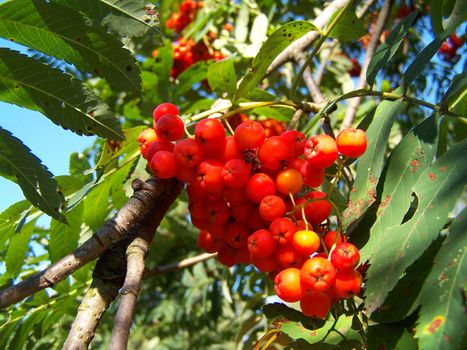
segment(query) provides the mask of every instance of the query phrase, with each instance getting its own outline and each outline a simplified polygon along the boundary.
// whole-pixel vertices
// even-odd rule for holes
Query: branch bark
[[[130,276],[132,276],[135,262],[131,261],[131,267],[127,265],[127,256],[134,250],[136,245],[142,244],[147,249],[161,221],[169,208],[181,191],[181,183],[175,180],[164,181],[157,195],[149,204],[146,211],[142,213],[138,220],[132,224],[130,232],[120,240],[111,246],[99,259],[93,274],[93,281],[81,304],[68,336],[62,349],[71,350],[87,349],[99,324],[100,319],[117,295],[119,290],[126,281],[127,270],[131,269]],[[143,254],[143,269],[144,267],[144,252]],[[131,324],[132,312],[129,322]],[[123,293],[127,290],[123,288]]]
[[[266,73],[267,76],[273,71],[286,62],[291,60],[295,57],[296,53],[300,53],[306,50],[313,42],[319,35],[319,33],[315,31],[311,31],[295,41],[285,49],[282,53],[278,55],[270,65]],[[313,22],[318,28],[322,29],[326,26],[333,15],[347,4],[350,0],[334,0],[317,16]]]
[[[40,272],[15,285],[8,288],[0,293],[0,309],[5,308],[43,289],[53,286],[63,280],[76,270],[103,254],[112,243],[117,241],[127,234],[130,229],[148,210],[153,202],[163,193],[166,187],[172,187],[169,181],[151,178],[144,182],[138,179],[133,182],[132,186],[135,192],[128,201],[113,218],[106,222],[100,230],[96,232],[93,236],[74,251]]]
[[[356,90],[365,88],[367,84],[366,75],[369,64],[375,52],[378,42],[387,20],[389,16],[390,11],[392,4],[392,0],[385,0],[385,1],[378,15],[375,27],[367,47],[367,49],[364,61],[359,78],[359,81]],[[351,127],[355,118],[357,110],[362,100],[362,97],[357,97],[350,100],[347,108],[346,113],[341,126],[341,130],[347,128]]]

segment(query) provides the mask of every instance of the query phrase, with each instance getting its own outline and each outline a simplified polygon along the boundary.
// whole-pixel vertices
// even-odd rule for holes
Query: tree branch
[[[205,261],[212,258],[217,256],[217,253],[202,253],[202,254],[192,257],[184,259],[178,262],[165,265],[157,267],[154,269],[147,271],[144,277],[153,277],[157,275],[165,273],[179,269],[182,269],[196,264],[200,262]]]
[[[374,30],[371,37],[366,50],[365,60],[360,73],[359,80],[356,90],[365,88],[367,84],[366,75],[369,64],[374,54],[386,22],[389,16],[389,14],[392,4],[392,0],[385,0],[383,5],[379,13]],[[357,97],[349,101],[345,116],[342,123],[341,128],[342,129],[348,128],[352,126],[357,110],[362,100],[362,97]]]
[[[104,252],[97,263],[93,275],[93,281],[81,304],[68,336],[62,349],[71,350],[77,350],[86,349],[93,337],[96,329],[102,316],[117,295],[119,290],[126,281],[127,261],[127,255],[143,240],[143,246],[148,247],[154,235],[156,230],[167,211],[179,194],[181,189],[181,183],[175,180],[165,181],[158,194],[149,204],[146,211],[141,213],[139,220],[133,223],[130,232]],[[132,261],[131,271],[134,266]],[[131,323],[131,316],[129,322]]]
[[[130,229],[147,211],[158,197],[166,193],[165,188],[169,187],[173,189],[175,185],[170,181],[151,178],[144,182],[138,179],[133,182],[132,186],[135,192],[133,195],[114,217],[105,223],[102,228],[73,252],[69,254],[40,272],[15,285],[8,288],[0,293],[0,309],[15,303],[38,291],[52,286],[60,282],[82,266],[102,255],[109,246],[123,237]]]
[[[270,65],[266,73],[268,75],[273,71],[286,62],[292,60],[296,54],[304,51],[312,44],[315,39],[319,37],[319,33],[315,31],[311,31],[295,41],[285,49],[282,53],[278,55]],[[319,29],[324,29],[333,15],[347,4],[350,0],[334,0],[317,16],[313,22]]]

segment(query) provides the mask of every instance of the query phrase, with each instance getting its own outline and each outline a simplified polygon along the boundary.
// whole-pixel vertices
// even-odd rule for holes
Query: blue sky
[[[0,126],[9,131],[15,136],[23,141],[24,144],[31,149],[34,154],[41,159],[44,165],[55,175],[59,175],[68,174],[68,168],[69,156],[71,152],[80,151],[89,146],[95,138],[79,136],[54,124],[40,113],[36,112],[10,104],[0,102]],[[22,191],[16,184],[0,176],[0,212],[12,204],[24,198]]]

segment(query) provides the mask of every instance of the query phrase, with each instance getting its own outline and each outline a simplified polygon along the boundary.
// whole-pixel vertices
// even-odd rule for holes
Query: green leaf
[[[340,343],[344,337],[348,340],[356,340],[360,341],[362,340],[360,336],[355,330],[351,329],[352,321],[352,317],[343,315],[339,317],[335,325],[333,321],[326,321],[323,327],[311,331],[303,326],[300,322],[293,322],[289,321],[279,322],[281,321],[276,322],[279,326],[279,330],[295,340],[299,339],[303,339],[310,344],[314,344],[322,342],[327,344],[331,344],[335,345]]]
[[[268,40],[263,45],[251,64],[248,72],[243,79],[238,88],[235,99],[242,97],[255,88],[262,79],[272,61],[286,48],[293,42],[307,33],[312,30],[319,30],[316,26],[311,23],[304,21],[293,21],[282,26],[272,33]]]
[[[421,305],[416,333],[420,349],[434,349],[438,350],[458,348],[466,331],[467,315],[464,310],[465,306],[464,294],[465,282],[465,276],[467,276],[467,265],[465,259],[467,243],[467,212],[465,208],[462,213],[453,220],[448,235],[436,257],[430,274],[425,281],[419,300]]]
[[[459,74],[454,77],[449,88],[444,95],[440,104],[449,108],[448,109],[461,115],[465,115],[467,112],[467,78],[466,74]]]
[[[138,159],[134,159],[134,160],[130,162],[115,172],[110,179],[106,180],[111,182],[111,197],[114,208],[119,209],[127,202],[128,198],[125,191],[124,184],[130,177],[132,174],[134,169],[137,164]]]
[[[437,236],[448,218],[450,211],[462,193],[467,175],[467,164],[463,156],[467,151],[467,140],[455,145],[427,169],[423,173],[412,188],[418,200],[418,205],[411,219],[402,224],[388,228],[385,233],[385,244],[380,246],[373,255],[372,262],[367,272],[366,294],[366,305],[368,313],[371,314],[381,306],[389,292],[394,288],[405,269],[413,263],[430,245]]]
[[[81,204],[76,206],[66,214],[67,225],[52,219],[50,226],[49,253],[50,259],[52,263],[57,261],[64,256],[72,252],[78,245],[78,241],[80,236],[83,213],[83,205]]]
[[[87,157],[82,153],[74,152],[70,154],[69,167],[69,173],[80,178],[85,182],[88,182],[92,180],[92,174],[84,174],[92,168]]]
[[[113,142],[105,141],[103,149],[100,158],[96,165],[96,168],[101,168],[107,166],[111,162],[115,160],[124,154],[128,154],[132,155],[139,151],[139,146],[137,140],[137,136],[147,127],[141,126],[131,128],[123,130],[125,137],[125,141],[117,143]]]
[[[342,42],[346,42],[350,41],[355,40],[361,37],[366,33],[363,19],[359,19],[356,15],[355,12],[347,10],[345,14],[341,17],[335,26],[330,32],[329,37],[337,39]],[[340,12],[346,9],[342,9],[333,14],[329,22],[331,24],[333,20]]]
[[[237,85],[236,75],[235,71],[234,62],[234,58],[229,58],[231,59],[226,59],[216,62],[209,64],[208,71],[207,75],[209,84],[213,91],[217,93],[218,96],[222,97],[226,94],[225,98],[229,99],[233,97],[236,91]]]
[[[343,214],[343,224],[345,228],[351,223],[361,217],[362,215],[376,199],[376,187],[381,174],[386,146],[389,135],[394,119],[400,112],[405,103],[398,101],[394,102],[388,101],[382,101],[378,106],[374,114],[373,120],[366,132],[368,143],[366,151],[363,156],[359,158],[356,177],[350,196],[348,207]]]
[[[410,13],[410,15],[402,19],[398,24],[391,32],[391,33],[385,42],[378,47],[368,66],[367,73],[367,80],[369,85],[373,86],[376,77],[378,73],[384,66],[392,58],[399,48],[418,14],[416,11]]]
[[[23,228],[20,233],[15,234],[11,239],[8,246],[8,249],[5,260],[6,270],[9,276],[16,277],[19,273],[26,257],[26,255],[29,249],[29,245],[30,238],[33,232],[33,224],[29,224]]]
[[[88,90],[77,80],[57,69],[53,69],[35,60],[11,50],[0,48],[0,100],[30,109],[36,110],[41,112],[55,123],[76,133],[89,135],[93,133],[100,136],[112,139],[123,139],[118,121],[113,115],[106,104]]]
[[[182,96],[192,89],[193,85],[202,81],[207,78],[207,71],[208,67],[205,62],[197,62],[188,69],[181,73],[177,78],[178,82],[173,98],[178,98],[176,97]]]
[[[451,3],[455,6],[453,7],[450,15],[446,20],[443,27],[448,28],[453,27],[455,28],[467,19],[467,14],[465,10],[467,7],[467,1],[465,0],[456,0]],[[445,6],[447,2],[448,1],[445,1]],[[445,15],[448,13],[442,13]]]
[[[392,226],[399,225],[402,221],[412,200],[412,193],[411,188],[415,183],[424,171],[432,162],[436,151],[437,129],[436,116],[432,115],[408,133],[393,151],[387,163],[387,172],[384,180],[381,197],[381,201],[376,216],[376,220],[370,230],[370,237],[368,242],[360,250],[361,262],[370,259],[374,251],[385,242],[387,229]]]
[[[37,207],[45,213],[63,222],[64,218],[61,212],[64,199],[60,192],[56,181],[53,176],[37,157],[33,155],[27,147],[18,139],[6,130],[0,127],[0,175],[18,184],[21,188],[25,196],[33,205]]]
[[[400,350],[417,350],[417,345],[411,333],[407,331],[404,327],[398,324],[377,324],[369,327],[367,331],[368,346],[368,350],[379,350],[383,349]]]
[[[100,24],[107,27],[114,32],[126,36],[130,36],[155,35],[159,33],[158,27],[159,25],[158,17],[153,5],[144,0],[53,0],[53,2],[72,8],[83,13],[88,17]]]
[[[1,249],[6,249],[5,244],[8,239],[14,234],[17,228],[25,214],[30,210],[31,206],[30,201],[22,200],[12,205],[5,210],[0,214],[0,245]]]
[[[109,212],[110,187],[111,183],[104,181],[93,188],[91,192],[85,197],[84,204],[84,209],[83,220],[91,229],[95,231],[100,228],[103,224]]]
[[[122,42],[99,27],[90,25],[83,16],[70,8],[53,3],[36,0],[16,0],[3,3],[0,7],[0,36],[14,41],[49,55],[63,60],[76,66],[79,70],[89,72],[104,78],[112,85],[123,91],[141,92],[141,82],[138,68],[130,52],[122,47]]]
[[[411,63],[404,73],[402,81],[403,82],[402,87],[403,91],[406,92],[408,88],[416,78],[420,75],[431,60],[433,56],[437,53],[442,44],[455,30],[460,23],[452,23],[444,32],[439,35],[419,53],[416,57]]]
[[[437,0],[431,0],[430,3],[430,14],[432,25],[435,35],[438,35],[443,32],[443,1]]]
[[[41,322],[48,314],[48,310],[44,309],[39,309],[41,310],[36,310],[22,320],[16,330],[15,329],[16,333],[14,337],[11,341],[10,345],[12,349],[25,349],[25,343],[30,341],[30,333],[33,329],[36,324]]]

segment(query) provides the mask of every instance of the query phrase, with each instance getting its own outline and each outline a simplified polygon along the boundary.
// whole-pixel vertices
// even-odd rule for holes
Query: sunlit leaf
[[[385,233],[385,244],[380,246],[374,253],[370,266],[367,272],[367,280],[365,293],[366,297],[366,305],[369,315],[378,309],[383,303],[388,293],[394,288],[405,269],[413,263],[429,246],[438,235],[440,230],[445,223],[454,205],[463,191],[467,174],[467,164],[463,156],[467,150],[467,140],[455,145],[427,169],[422,174],[412,188],[418,200],[418,205],[412,217],[404,223],[387,229]]]
[[[57,69],[53,69],[37,61],[15,51],[0,48],[0,100],[20,106],[39,111],[55,123],[76,133],[88,135],[95,134],[105,138],[118,140],[122,138],[119,122],[113,115],[106,104],[88,90],[77,80]]]
[[[464,311],[465,301],[463,294],[465,286],[465,278],[467,274],[467,265],[465,259],[467,244],[467,210],[464,209],[462,213],[453,220],[448,235],[435,259],[432,270],[425,282],[419,300],[421,305],[420,314],[416,331],[416,336],[419,342],[420,349],[432,349],[440,350],[457,348],[461,344],[467,322],[467,315]]]
[[[104,78],[112,85],[123,91],[131,91],[139,93],[141,89],[141,82],[138,68],[130,52],[122,47],[123,45],[118,39],[107,33],[100,27],[90,25],[83,16],[67,7],[55,3],[36,0],[16,0],[6,2],[0,5],[0,36],[9,39],[65,61],[74,65],[80,70],[95,74]]]

